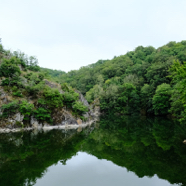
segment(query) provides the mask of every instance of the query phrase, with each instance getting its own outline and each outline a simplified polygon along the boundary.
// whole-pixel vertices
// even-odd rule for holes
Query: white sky
[[[0,0],[0,37],[3,45],[6,49],[19,50],[29,55],[33,55],[37,57],[39,61],[39,65],[43,67],[67,71],[78,69],[82,66],[97,62],[100,59],[111,59],[115,56],[125,54],[127,51],[134,50],[138,45],[159,47],[171,41],[180,41],[186,39],[186,1],[184,0],[104,0],[24,0]]]

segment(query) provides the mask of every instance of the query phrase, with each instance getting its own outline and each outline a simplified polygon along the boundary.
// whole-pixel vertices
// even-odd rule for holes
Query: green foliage
[[[99,98],[100,100],[101,111],[105,113],[111,112],[116,113],[130,114],[137,113],[163,115],[167,115],[169,110],[174,116],[182,118],[184,117],[186,110],[185,91],[186,83],[186,66],[184,62],[186,59],[186,41],[180,42],[171,42],[157,49],[150,46],[148,47],[139,46],[133,51],[127,53],[127,54],[116,57],[110,60],[100,60],[96,63],[83,67],[78,70],[74,70],[60,76],[59,78],[59,82],[66,83],[79,90],[85,95],[88,102],[92,102],[95,99]],[[161,92],[159,92],[159,85],[163,89],[162,84],[171,85],[171,92],[166,96],[165,93],[161,99]],[[136,88],[124,87],[125,84],[130,84]],[[65,83],[62,88],[66,91]],[[179,81],[179,85],[175,86],[178,83]]]
[[[1,109],[3,114],[1,115],[6,118],[18,111],[24,116],[24,120],[30,121],[31,116],[36,117],[39,121],[43,121],[52,122],[52,117],[56,108],[61,109],[65,106],[72,109],[74,104],[74,109],[77,115],[81,118],[80,114],[87,110],[82,104],[76,103],[79,98],[79,93],[75,92],[73,88],[67,84],[61,85],[65,92],[64,94],[60,93],[58,89],[54,89],[47,86],[44,80],[46,78],[57,80],[55,79],[66,72],[60,71],[55,71],[48,69],[42,69],[40,73],[36,71],[40,71],[40,67],[38,66],[38,62],[37,58],[33,56],[29,57],[23,53],[19,51],[15,51],[13,52],[1,49],[0,53],[0,57],[1,61],[0,68],[0,77],[2,77],[1,84],[6,92],[13,96],[20,97],[24,99],[31,99],[34,104],[32,104],[26,101],[13,102],[3,105]]]
[[[76,101],[78,100],[79,96],[79,94],[75,92],[73,93],[65,92],[63,95],[64,100],[64,104],[68,106],[66,107],[72,107],[72,104]]]
[[[15,113],[16,113],[17,110],[19,106],[18,101],[14,101],[7,104],[5,104],[1,107],[2,113],[3,111],[2,117],[5,117],[6,118]]]
[[[141,95],[140,94],[141,98],[141,108],[145,110],[145,112],[148,112],[146,113],[152,114],[153,112],[152,99],[154,92],[153,88],[152,86],[148,84],[144,84],[144,85],[141,89],[141,93],[140,91]]]
[[[39,92],[39,88],[36,86],[26,86],[25,88],[28,94],[32,96],[36,97]]]
[[[54,70],[46,68],[44,68],[40,67],[40,71],[44,74],[45,78],[46,76],[48,80],[49,79],[52,81],[58,81],[58,79],[59,79],[61,75],[65,74],[65,72],[60,70]]]
[[[34,72],[40,71],[40,67],[38,65],[38,61],[36,57],[35,56],[31,56],[29,57],[24,53],[20,51],[15,51],[11,54],[9,55],[16,57],[18,60],[19,58],[19,64],[22,66],[23,70],[27,70],[28,69],[32,71],[36,71]]]
[[[4,51],[2,44],[0,44],[0,54],[2,54]],[[1,56],[2,55],[0,55],[0,56]]]
[[[1,78],[3,76],[8,78],[12,78],[14,75],[14,74],[18,73],[20,76],[21,72],[18,66],[16,65],[20,63],[19,59],[18,59],[14,57],[13,57],[9,59],[3,59],[3,61],[0,67],[0,74]]]
[[[63,91],[68,92],[70,91],[70,88],[68,84],[67,83],[63,83],[62,85],[61,83],[61,87]]]
[[[10,82],[9,78],[5,78],[4,81],[3,79],[1,85],[4,86],[6,86],[10,84]]]
[[[57,89],[53,89],[48,87],[46,88],[45,88],[43,92],[43,96],[48,107],[52,109],[55,108],[62,107],[63,105],[63,97]]]
[[[22,102],[19,106],[19,110],[22,115],[24,115],[24,120],[29,120],[30,117],[33,113],[34,105],[30,103],[29,103],[26,101],[22,101]]]
[[[19,97],[23,97],[23,96],[20,90],[17,91],[12,93],[13,95]]]
[[[168,74],[168,70],[170,66],[173,62],[173,61],[172,57],[171,59],[167,59],[167,61],[162,63],[163,62],[157,62],[153,64],[149,67],[148,67],[146,75],[145,75],[147,79],[147,82],[153,86],[153,87],[157,87],[159,85],[163,83],[170,83],[170,81],[168,77],[167,78]]]
[[[118,99],[119,103],[121,104],[123,108],[122,107],[122,111],[121,113],[127,114],[131,114],[135,112],[136,112],[139,107],[139,98],[136,88],[133,84],[127,83],[126,83],[122,85],[120,89],[121,93]]]
[[[40,67],[38,65],[38,61],[36,57],[34,56],[30,56],[27,61],[27,67],[29,70],[34,71],[36,72],[40,70]]]
[[[40,73],[38,77],[41,82],[44,78],[44,74],[42,74]]]
[[[91,103],[92,102],[97,98],[101,98],[104,92],[103,88],[99,85],[95,85],[94,87],[89,90],[86,94],[85,99],[86,97],[87,101]]]
[[[45,121],[51,123],[52,121],[52,119],[49,111],[44,108],[40,107],[36,110],[34,110],[34,115],[36,118],[37,119],[40,121]]]
[[[86,107],[82,102],[78,101],[76,101],[73,105],[72,107],[74,112],[75,112],[75,114],[81,115],[86,112],[88,111],[87,105]]]
[[[180,118],[181,123],[186,121],[186,63],[180,64],[180,62],[178,61],[174,61],[174,63],[171,67],[169,71],[170,71],[170,73],[169,77],[173,78],[172,79],[173,88],[173,92],[171,96],[171,107],[169,111],[173,114],[173,116]]]
[[[32,99],[41,99],[36,102],[35,109],[43,108],[52,114],[52,111],[56,108],[60,108],[64,107],[74,109],[75,114],[81,114],[84,112],[78,102],[79,94],[73,90],[79,89],[90,103],[96,99],[100,100],[101,111],[104,113],[131,114],[137,113],[161,115],[165,115],[170,114],[178,118],[182,121],[186,121],[186,65],[184,62],[186,59],[186,41],[180,42],[171,42],[157,49],[150,46],[148,47],[138,46],[135,50],[109,60],[99,60],[97,63],[82,67],[78,70],[73,70],[67,73],[60,71],[47,69],[38,67],[38,60],[33,56],[29,57],[20,51],[16,51],[12,52],[4,49],[0,53],[1,64],[0,69],[0,76],[3,77],[1,83],[5,90],[15,96],[21,97],[28,96]],[[56,89],[49,88],[43,80],[47,78],[54,81],[59,82],[64,93],[62,94]],[[26,70],[21,75],[21,70]]]
[[[67,84],[68,83],[63,83],[61,86],[62,90],[66,92],[63,94],[64,102],[64,103],[67,107],[72,108],[72,105],[77,101],[79,97],[79,93],[75,92],[72,87]]]
[[[164,83],[162,84],[157,87],[155,95],[154,95],[152,100],[154,112],[155,112],[155,115],[163,115],[168,114],[168,111],[170,107],[170,103],[169,101],[171,94],[171,88],[169,84],[166,84]]]

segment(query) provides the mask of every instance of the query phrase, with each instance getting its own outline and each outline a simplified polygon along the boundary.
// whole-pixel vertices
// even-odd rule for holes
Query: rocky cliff
[[[19,128],[40,128],[44,126],[62,126],[75,125],[79,125],[92,122],[93,121],[98,120],[100,113],[99,100],[96,100],[90,105],[84,97],[79,91],[75,90],[76,93],[78,93],[78,101],[88,108],[88,110],[82,114],[84,120],[79,116],[73,114],[73,111],[65,106],[62,108],[55,108],[52,113],[52,123],[49,123],[46,121],[43,122],[38,120],[34,115],[31,115],[29,121],[25,119],[25,115],[16,110],[16,112],[10,113],[10,115],[6,118],[1,117],[0,122],[0,128],[14,129]],[[0,86],[0,113],[2,116],[2,106],[7,104],[16,98],[10,94],[12,93],[4,90],[3,86]],[[45,79],[45,85],[59,90],[60,94],[66,94],[64,93],[66,92],[61,89],[59,84],[52,82],[49,81]],[[37,99],[32,99],[32,97],[27,97],[28,103],[35,105],[39,104]],[[20,98],[16,99],[20,102],[22,101],[22,98]]]
[[[54,79],[45,72],[44,73],[38,65],[38,61],[34,56],[29,57],[23,53],[16,51],[12,52],[5,50],[0,43],[0,128],[7,128],[11,129],[20,128],[35,128],[44,126],[48,126],[79,125],[83,123],[93,121],[99,114],[98,108],[95,104],[89,105],[87,101],[81,93],[77,90],[70,86],[66,83],[60,84]]]

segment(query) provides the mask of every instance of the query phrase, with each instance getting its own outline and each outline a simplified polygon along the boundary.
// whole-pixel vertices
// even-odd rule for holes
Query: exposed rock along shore
[[[87,121],[85,122],[80,119],[81,118],[76,118],[68,111],[63,109],[60,113],[57,114],[60,114],[55,116],[58,117],[59,117],[59,123],[55,123],[54,125],[49,124],[45,122],[44,123],[40,123],[37,119],[32,116],[31,117],[30,123],[26,125],[22,122],[24,122],[24,116],[19,113],[17,113],[14,115],[5,120],[0,121],[1,126],[0,127],[0,133],[15,132],[32,130],[36,129],[37,130],[43,130],[62,129],[76,129],[80,127],[83,128],[90,125],[95,122],[99,120],[100,113],[100,109],[99,106],[97,106],[93,104],[93,105],[90,106],[89,112],[85,113],[84,116],[86,117]]]
[[[78,117],[73,116],[71,110],[66,109],[65,107],[61,109],[55,109],[52,118],[54,122],[55,123],[51,124],[45,122],[41,123],[33,116],[32,115],[29,121],[25,122],[24,117],[25,116],[18,112],[12,115],[5,119],[0,119],[0,132],[15,132],[23,130],[41,129],[45,130],[58,129],[73,128],[84,127],[91,124],[96,121],[97,121],[100,115],[99,99],[98,101],[98,99],[93,102],[93,103],[89,105],[89,104],[82,94],[78,91],[76,89],[76,91],[79,95],[79,101],[83,103],[84,105],[88,107],[88,112],[84,113],[83,116],[85,118],[86,122],[83,121]],[[8,93],[5,92],[1,86],[0,87],[0,93],[1,91],[0,100],[0,106],[9,102],[9,97]],[[57,86],[55,83],[49,82],[46,79],[45,83],[49,86],[55,88]],[[61,94],[65,93],[61,89]],[[1,109],[0,110],[0,114],[2,114]]]
[[[0,128],[0,133],[18,132],[23,131],[38,130],[49,131],[55,129],[64,129],[68,130],[72,129],[76,129],[80,128],[81,129],[91,125],[97,121],[98,120],[92,120],[88,122],[84,122],[81,124],[73,124],[57,125],[52,125],[54,126],[48,125],[41,125],[29,127],[19,128]]]

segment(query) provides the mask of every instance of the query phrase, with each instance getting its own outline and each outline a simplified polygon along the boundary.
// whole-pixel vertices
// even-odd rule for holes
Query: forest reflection
[[[140,178],[145,176],[152,177],[156,175],[160,178],[168,181],[172,184],[186,185],[186,169],[186,147],[182,142],[186,136],[186,130],[184,125],[180,125],[172,120],[157,117],[151,118],[142,117],[142,118],[128,116],[130,117],[113,117],[101,118],[100,122],[94,126],[89,127],[83,130],[54,130],[47,132],[41,132],[37,133],[34,131],[30,132],[18,133],[0,134],[0,185],[23,186],[25,185],[30,186],[35,184],[38,178],[42,178],[46,172],[48,167],[59,162],[60,161],[64,166],[67,160],[69,160],[79,152],[85,152],[94,156],[100,159],[104,159],[109,160],[120,167],[124,167],[128,170],[133,172]]]

